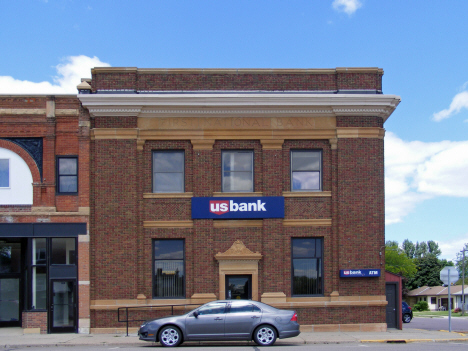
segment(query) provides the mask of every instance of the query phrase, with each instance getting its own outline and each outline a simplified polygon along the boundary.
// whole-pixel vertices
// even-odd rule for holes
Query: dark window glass
[[[222,192],[253,192],[253,151],[222,151]]]
[[[230,313],[236,313],[255,312],[261,312],[261,311],[258,307],[248,303],[237,303],[233,302],[230,309]]]
[[[323,295],[323,283],[322,274],[323,268],[322,247],[323,239],[319,238],[292,238],[292,291],[293,295]]]
[[[76,264],[76,255],[75,246],[76,238],[52,238],[51,241],[52,242],[51,246],[52,250],[51,255],[51,264],[72,265]]]
[[[436,301],[436,297],[431,297],[431,304],[435,305],[437,302]]]
[[[203,315],[220,314],[225,313],[226,303],[221,302],[219,303],[212,303],[205,306],[201,308],[197,311],[199,315]]]
[[[57,157],[57,193],[77,193],[78,189],[78,159],[75,157]]]
[[[153,151],[153,193],[179,192],[184,192],[184,151]]]
[[[185,265],[184,240],[153,240],[154,258],[154,269],[153,292],[153,296],[157,298],[168,297],[185,297]]]
[[[294,151],[291,151],[291,191],[316,191],[321,190],[321,185],[322,181],[321,178],[322,152],[319,150],[298,150]]]
[[[0,159],[0,187],[8,187],[10,186],[9,181],[9,159]]]
[[[21,272],[21,243],[0,243],[0,273],[17,273]]]

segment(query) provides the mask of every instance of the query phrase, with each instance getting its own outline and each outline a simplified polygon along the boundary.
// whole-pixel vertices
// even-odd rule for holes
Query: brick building
[[[74,96],[0,96],[0,327],[22,326],[26,332],[46,333],[65,332],[89,332],[90,320],[89,295],[89,236],[87,230],[89,215],[89,119],[87,113],[82,113],[79,100]]]
[[[116,309],[120,306],[191,304],[226,298],[244,298],[262,301],[281,308],[292,308],[297,311],[300,324],[314,330],[386,330],[384,257],[379,254],[384,244],[384,123],[399,103],[399,96],[382,94],[382,70],[377,68],[297,69],[181,69],[94,68],[91,79],[80,84],[78,97],[91,122],[90,160],[91,330],[104,331],[123,327],[116,319]]]

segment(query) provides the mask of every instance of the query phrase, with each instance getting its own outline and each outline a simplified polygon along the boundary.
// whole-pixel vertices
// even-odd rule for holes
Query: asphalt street
[[[435,317],[431,318],[425,317],[414,317],[410,323],[403,323],[403,329],[421,329],[437,331],[442,330],[449,330],[449,321],[448,317]],[[468,333],[468,318],[451,317],[452,332]]]

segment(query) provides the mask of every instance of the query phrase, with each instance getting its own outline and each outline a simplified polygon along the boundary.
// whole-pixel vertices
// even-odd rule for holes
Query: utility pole
[[[468,251],[468,249],[463,248],[465,249],[462,250],[463,255],[463,259],[462,278],[462,316],[466,315],[465,314],[465,295],[464,291],[465,287],[464,285],[465,277],[465,252]]]

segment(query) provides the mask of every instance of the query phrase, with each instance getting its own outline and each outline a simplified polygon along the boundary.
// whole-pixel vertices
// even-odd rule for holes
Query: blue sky
[[[468,240],[468,187],[465,183],[468,176],[468,39],[468,2],[463,0],[307,0],[222,0],[178,0],[156,1],[18,0],[0,2],[0,94],[58,93],[74,93],[81,77],[90,77],[90,67],[108,65],[116,67],[165,68],[300,68],[379,67],[384,69],[383,93],[401,95],[402,102],[386,123],[386,236],[388,240],[438,241],[444,257],[451,260]]]

